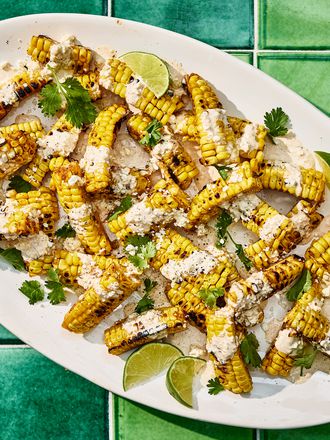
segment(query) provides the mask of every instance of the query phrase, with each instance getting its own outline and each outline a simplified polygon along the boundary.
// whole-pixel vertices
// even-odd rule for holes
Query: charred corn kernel
[[[262,188],[258,178],[254,177],[254,174],[251,168],[250,163],[246,161],[242,163],[230,171],[228,179],[225,180],[221,177],[214,182],[206,185],[192,200],[188,216],[190,223],[188,227],[192,227],[200,222],[208,222],[213,216],[217,214],[221,206],[224,202],[228,202],[241,193],[256,192]]]
[[[248,370],[242,358],[239,347],[239,343],[234,322],[234,311],[228,306],[206,315],[207,342],[206,347],[214,364],[216,374],[224,388],[235,393],[246,393],[251,391],[252,387],[252,380]]]
[[[49,170],[49,164],[52,157],[68,155],[73,151],[78,141],[80,130],[75,127],[62,115],[56,122],[46,136],[37,141],[39,146],[36,154],[24,171],[22,178],[27,181],[33,186],[38,187],[41,185],[45,176]],[[67,146],[65,147],[62,143],[57,141],[55,137],[60,136],[65,136],[63,140]]]
[[[328,232],[318,239],[314,240],[310,246],[307,250],[305,255],[306,261],[306,268],[310,270],[314,274],[317,276],[322,277],[325,272],[330,272],[330,232]]]
[[[274,189],[286,192],[300,198],[312,201],[317,205],[321,203],[324,199],[325,185],[325,177],[323,173],[314,169],[298,168],[286,163],[281,163],[265,162],[261,164],[261,177],[260,177],[263,187],[267,189]]]
[[[5,134],[13,134],[18,131],[22,131],[30,135],[33,139],[37,139],[43,136],[44,132],[43,127],[39,118],[37,118],[30,121],[20,123],[16,123],[6,126],[0,127],[0,135],[2,136]]]
[[[246,310],[244,310],[244,313],[237,316],[235,316],[236,321],[236,325],[241,325],[245,329],[248,327],[252,327],[263,322],[264,318],[264,314],[262,306],[261,306],[257,304]]]
[[[88,145],[84,157],[80,162],[84,170],[86,192],[103,192],[108,190],[111,182],[110,165],[110,151],[116,137],[116,133],[119,128],[121,122],[127,112],[127,108],[122,105],[113,104],[113,105],[103,110],[98,114],[88,138]]]
[[[71,43],[69,45],[58,43],[50,38],[42,35],[32,36],[27,52],[34,61],[38,61],[44,65],[50,61],[57,63],[65,68],[73,71],[79,73],[87,72],[91,70],[92,54],[91,50],[85,47]]]
[[[90,330],[96,326],[126,299],[132,292],[138,288],[141,283],[137,272],[132,270],[132,265],[125,259],[120,260],[114,257],[109,257],[111,263],[104,272],[99,281],[99,285],[89,288],[85,293],[78,301],[66,314],[62,326],[68,330],[77,333],[84,333]]]
[[[42,87],[46,84],[48,80],[38,75],[40,74],[31,74],[24,70],[14,76],[6,85],[1,88],[0,93],[1,97],[1,90],[6,88],[6,96],[9,95],[9,99],[4,100],[0,102],[0,120],[4,118],[14,106],[18,104],[22,100],[26,97],[41,90]]]
[[[261,368],[267,373],[274,376],[281,376],[286,377],[289,375],[292,368],[294,364],[294,357],[288,354],[279,351],[274,344],[266,354],[262,361]]]
[[[52,176],[52,181],[57,193],[60,204],[68,215],[70,223],[75,230],[79,239],[83,245],[87,253],[96,254],[109,254],[111,250],[110,242],[101,224],[96,218],[91,205],[88,201],[83,186],[82,175],[82,171],[78,163],[74,161],[64,160],[62,166],[57,167],[58,161],[53,159],[49,167],[54,169]]]
[[[123,240],[129,235],[135,234],[144,235],[152,230],[156,230],[160,227],[174,221],[178,222],[180,216],[185,220],[183,217],[184,212],[188,210],[189,206],[189,201],[187,195],[173,181],[161,179],[157,183],[150,194],[141,201],[135,204],[128,210],[120,215],[114,220],[108,222],[109,229],[116,235],[118,239]]]
[[[197,74],[192,73],[186,76],[186,81],[188,90],[191,96],[196,117],[196,123],[199,137],[199,141],[203,163],[206,165],[213,165],[219,163],[223,163],[230,164],[239,162],[238,151],[236,147],[236,139],[233,131],[227,120],[224,112],[215,92],[207,82]]]
[[[11,133],[3,133],[0,142],[0,179],[3,179],[12,175],[21,167],[31,161],[36,151],[36,140],[27,133],[19,130]]]
[[[127,102],[136,108],[161,122],[164,126],[167,123],[171,115],[181,109],[184,105],[180,97],[176,96],[171,96],[167,93],[158,99],[147,87],[144,87],[139,95],[134,102]],[[111,59],[104,66],[100,73],[100,83],[103,87],[124,98],[126,97],[126,89],[131,86],[129,84],[135,81],[133,72],[126,64],[117,59]]]
[[[299,276],[304,267],[304,258],[295,255],[291,255],[261,272],[255,272],[246,279],[242,279],[232,284],[226,296],[227,302],[229,304],[233,307],[238,315],[255,304],[257,304],[273,295],[276,292],[281,290],[287,286]]]
[[[95,71],[96,72],[88,72],[88,73],[77,76],[76,78],[84,88],[88,91],[92,101],[94,101],[100,98],[102,94],[101,91],[99,83],[99,72]]]
[[[185,317],[182,311],[179,307],[166,307],[162,308],[149,310],[140,314],[134,313],[123,320],[118,322],[104,332],[104,340],[110,354],[118,355],[151,341],[163,338],[169,335],[186,329],[186,322]]]
[[[197,130],[195,114],[190,111],[182,111],[177,114],[172,116],[169,120],[169,124],[173,132],[182,136],[184,141],[189,140],[187,141],[198,142],[199,135]]]
[[[146,114],[135,114],[128,118],[127,123],[127,128],[130,134],[135,140],[140,141],[147,133],[146,128],[147,130],[148,125],[152,122],[152,118]],[[151,151],[151,147],[144,145],[143,144],[143,148],[147,150],[149,152]]]
[[[53,267],[54,255],[52,254],[50,255],[46,255],[38,259],[27,262],[28,272],[30,276],[30,277],[42,275],[47,273],[50,268]]]

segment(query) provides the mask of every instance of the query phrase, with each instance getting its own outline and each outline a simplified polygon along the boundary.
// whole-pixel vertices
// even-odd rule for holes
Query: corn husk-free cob
[[[94,101],[100,98],[101,98],[102,94],[99,83],[99,72],[96,71],[92,72],[92,71],[87,73],[75,76],[75,77],[80,83],[88,92],[90,96],[92,101]]]
[[[184,110],[172,116],[169,120],[169,124],[173,132],[177,134],[181,135],[184,141],[198,142],[198,132],[196,124],[195,114],[191,111]]]
[[[56,190],[60,204],[68,215],[71,226],[75,229],[77,236],[83,245],[87,253],[105,255],[109,254],[111,250],[111,246],[108,238],[101,224],[94,214],[91,203],[88,201],[87,196],[83,187],[83,174],[79,164],[75,161],[71,161],[61,158],[53,158],[50,164],[50,168],[52,172],[52,184]]]
[[[22,131],[25,133],[29,134],[33,139],[37,139],[42,137],[44,135],[44,131],[43,127],[39,118],[35,118],[29,121],[11,124],[12,125],[4,126],[0,127],[0,136],[3,136],[5,134],[12,134],[18,131]]]
[[[165,307],[163,308],[149,310],[140,314],[135,313],[129,316],[125,319],[116,323],[104,332],[104,340],[110,354],[118,355],[151,341],[162,338],[186,329],[186,322],[184,314],[179,307]]]
[[[312,272],[316,276],[322,277],[325,272],[330,272],[330,232],[327,232],[322,236],[318,239],[314,240],[307,250],[305,254],[306,262],[306,268]]]
[[[176,96],[171,96],[167,93],[158,99],[141,81],[140,83],[139,92],[132,94],[135,100],[127,99],[127,103],[137,109],[158,120],[164,125],[167,123],[171,115],[181,109],[184,105],[180,97]],[[109,90],[123,98],[127,98],[126,90],[131,87],[135,87],[139,84],[139,79],[135,78],[134,74],[130,68],[123,62],[117,59],[111,59],[104,66],[100,73],[100,83],[105,89]]]

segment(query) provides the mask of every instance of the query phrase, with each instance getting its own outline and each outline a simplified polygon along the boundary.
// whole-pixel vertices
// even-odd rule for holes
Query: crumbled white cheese
[[[6,85],[0,89],[0,102],[1,102],[5,105],[11,105],[15,103],[18,99],[18,98],[15,92],[15,84],[10,82]]]
[[[88,174],[102,173],[106,169],[110,167],[110,149],[106,146],[101,146],[97,147],[92,145],[88,145],[85,152],[84,157],[80,161],[80,167]]]
[[[303,343],[302,339],[295,336],[291,336],[292,330],[288,329],[284,329],[279,332],[279,333],[276,339],[275,344],[276,349],[285,354],[290,355],[297,353],[297,351],[301,350],[303,347]]]
[[[125,253],[126,251],[129,255],[133,256],[136,255],[138,248],[135,246],[131,244],[128,244],[125,248]]]
[[[83,252],[84,250],[82,245],[78,237],[68,237],[64,240],[63,245],[63,249],[67,250],[69,252]]]
[[[300,196],[302,191],[302,177],[300,169],[290,164],[287,163],[282,165],[285,171],[284,176],[284,182],[286,186],[295,188],[295,194],[296,196]]]
[[[254,194],[246,194],[241,196],[240,196],[233,200],[230,204],[228,202],[228,209],[233,216],[236,220],[249,221],[253,212],[262,202],[260,198]]]
[[[175,220],[174,225],[178,227],[184,227],[189,223],[189,219],[188,218],[187,213],[184,212],[182,208],[180,208],[178,209],[173,211],[173,215]]]
[[[286,219],[285,215],[277,214],[267,219],[264,224],[261,228],[259,232],[259,237],[266,242],[266,243],[271,241],[276,235],[278,231],[278,229]]]
[[[319,347],[321,350],[323,352],[329,356],[330,356],[330,331],[329,331],[324,339],[319,343]]]
[[[325,272],[323,275],[321,282],[321,286],[322,296],[325,298],[329,298],[330,296],[330,274],[329,272]]]
[[[193,344],[190,346],[189,355],[190,356],[201,358],[204,358],[207,354],[207,352],[204,347],[202,347],[198,345]]]
[[[312,310],[318,312],[321,310],[324,302],[324,299],[322,298],[314,298],[313,300],[309,302],[306,308],[310,310]]]
[[[163,276],[168,279],[172,281],[172,283],[177,283],[190,276],[194,277],[200,274],[208,274],[217,264],[217,260],[209,253],[205,251],[193,251],[189,256],[183,259],[177,260],[169,260],[166,264],[162,266],[160,270]]]
[[[224,110],[215,108],[217,109],[209,109],[202,112],[200,116],[200,120],[204,131],[207,135],[209,140],[215,142],[219,142],[223,141],[223,136],[220,130],[219,125],[219,120],[227,124],[227,119]]]
[[[52,67],[58,69],[58,68],[67,69],[71,69],[72,59],[72,48],[76,41],[75,37],[71,36],[62,42],[57,43],[53,44],[50,48],[50,60],[48,64]]]
[[[138,333],[149,335],[154,334],[166,329],[166,323],[162,320],[162,316],[161,311],[155,310],[150,310],[140,315],[136,314],[131,315],[122,325],[123,329],[130,335],[134,335]]]
[[[111,90],[112,88],[113,82],[111,76],[111,67],[109,63],[107,62],[106,62],[100,71],[99,81],[100,85],[104,87],[107,90]]]
[[[80,176],[76,175],[72,175],[68,180],[68,182],[67,182],[69,186],[82,186],[84,185],[84,181]]]
[[[237,310],[248,309],[254,304],[259,302],[268,297],[273,290],[269,284],[267,279],[262,271],[258,272],[255,272],[246,279],[244,284],[237,282],[231,283],[230,292],[236,296],[236,301],[231,301],[228,298],[228,302]],[[246,285],[250,287],[252,293],[244,289]]]
[[[130,173],[130,168],[124,167],[125,168],[120,168],[112,172],[112,177],[114,181],[114,184],[112,188],[115,194],[122,196],[128,194],[132,194],[136,190],[137,180],[135,176]]]
[[[237,349],[238,345],[237,341],[231,330],[233,323],[233,309],[227,306],[223,308],[215,311],[215,316],[220,319],[225,318],[228,324],[224,326],[224,328],[219,334],[215,335],[209,340],[207,341],[206,348],[208,352],[213,354],[219,362],[223,364],[227,361],[232,358],[235,353]]]
[[[242,325],[246,327],[252,327],[259,323],[262,320],[263,316],[263,312],[260,306],[256,305],[248,309],[244,309],[243,312],[236,316],[237,321]]]
[[[262,271],[258,272],[256,272],[249,276],[246,280],[246,281],[251,287],[252,291],[256,294],[258,294],[259,298],[263,298],[268,296],[267,295],[273,291],[273,289],[269,284],[268,280],[267,279]]]
[[[174,133],[181,133],[187,122],[186,121],[187,116],[186,116],[185,112],[182,112],[176,115],[172,115],[169,119],[169,123],[171,128]]]
[[[250,123],[245,126],[242,136],[238,139],[237,144],[237,146],[240,151],[247,152],[255,150],[258,148],[257,132],[258,126],[257,124]]]
[[[141,78],[137,77],[135,77],[128,85],[127,83],[126,89],[125,98],[130,110],[134,113],[138,113],[141,111],[135,107],[136,104],[143,92],[146,87],[145,83],[143,82]]]
[[[40,231],[39,233],[27,237],[23,237],[18,240],[15,244],[15,248],[21,251],[22,255],[24,261],[31,261],[37,259],[46,255],[50,252],[53,245],[48,236],[44,232]]]
[[[61,156],[66,157],[70,155],[74,150],[78,141],[80,130],[78,129],[73,129],[70,131],[61,131],[57,130],[51,131],[51,133],[37,140],[37,143],[40,147],[38,151],[44,158],[51,156]]]
[[[265,149],[265,156],[267,159],[275,159],[275,161],[279,157],[284,158],[281,160],[291,163],[296,166],[300,166],[306,168],[315,168],[315,162],[314,157],[312,151],[304,147],[300,140],[296,136],[290,129],[285,136],[274,137],[272,142],[276,143],[269,146],[271,147]],[[269,153],[271,149],[271,156]]]
[[[226,180],[226,183],[230,184],[231,183],[238,183],[242,181],[243,179],[243,175],[238,172],[238,168],[236,169],[234,168],[230,173],[229,179]]]
[[[89,219],[93,214],[91,206],[90,206],[86,204],[82,204],[81,206],[74,208],[73,208],[69,211],[68,212],[68,216],[72,227],[78,235],[83,235],[86,233],[85,226],[89,220]]]

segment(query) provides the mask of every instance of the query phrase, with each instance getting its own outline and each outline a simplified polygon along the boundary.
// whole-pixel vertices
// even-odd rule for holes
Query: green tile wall
[[[329,0],[260,0],[260,47],[267,49],[330,49],[330,4]]]
[[[236,52],[232,52],[228,51],[228,53],[229,53],[237,58],[250,64],[252,64],[253,60],[253,58],[252,53]]]
[[[179,32],[219,47],[247,48],[253,45],[253,0],[209,0],[205,2],[198,0],[147,0],[141,1],[114,0],[112,10],[114,16],[133,20],[155,25]]]
[[[0,325],[0,344],[5,344],[3,343],[12,344],[17,344],[22,342],[14,335],[7,330],[7,329]]]
[[[330,424],[325,424],[323,425],[317,426],[309,428],[298,429],[288,430],[270,430],[266,432],[263,432],[261,436],[261,440],[328,440],[330,436]]]

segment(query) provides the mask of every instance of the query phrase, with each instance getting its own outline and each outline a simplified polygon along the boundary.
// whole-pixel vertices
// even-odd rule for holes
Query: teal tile
[[[100,15],[106,15],[107,7],[107,0],[77,0],[73,1],[65,0],[36,0],[32,1],[18,0],[1,0],[0,20],[18,16],[41,13],[78,13]]]
[[[330,424],[326,424],[324,425],[316,426],[309,428],[296,429],[288,430],[272,430],[266,431],[261,433],[261,439],[264,440],[328,440],[330,437]]]
[[[241,60],[250,64],[253,64],[253,54],[250,52],[232,52],[228,51],[228,53],[232,55]]]
[[[116,429],[115,436],[115,440],[135,440],[139,439],[148,440],[167,440],[171,439],[190,440],[209,440],[213,439],[226,440],[251,440],[255,437],[253,429],[246,429],[208,423],[198,421],[176,416],[158,411],[129,401],[120,397],[114,396],[114,403],[115,425]]]
[[[210,0],[206,3],[199,0],[160,0],[156,1],[152,0],[137,1],[117,0],[113,0],[112,15],[117,17],[129,19],[146,23],[158,26],[187,35],[205,42],[219,47],[246,48],[253,46],[253,0]]]
[[[260,38],[259,39],[261,48],[272,49],[330,49],[330,0],[260,0],[259,29]]]
[[[330,115],[330,97],[329,93],[330,87],[330,54],[287,54],[283,53],[279,54],[265,54],[259,55],[258,64],[259,68],[280,81],[304,97],[324,112]]]
[[[32,349],[24,348],[1,348],[0,349],[0,388],[1,392],[0,407],[0,440],[73,440],[107,440],[107,392],[99,387],[55,364]]]
[[[0,325],[0,344],[14,344],[21,343],[21,341],[14,335],[7,330],[7,329]]]

